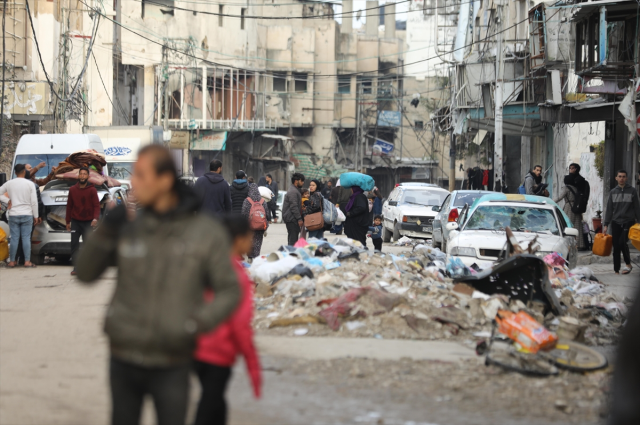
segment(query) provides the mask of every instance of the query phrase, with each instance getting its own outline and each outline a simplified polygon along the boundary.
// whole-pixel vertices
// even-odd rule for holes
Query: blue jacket
[[[382,202],[380,198],[379,197],[375,197],[373,201],[373,203],[372,212],[374,216],[377,215],[381,215],[382,213]]]
[[[213,215],[218,215],[232,212],[231,211],[232,206],[229,186],[221,174],[210,172],[197,179],[194,187],[201,200],[201,211]]]
[[[370,226],[369,229],[369,231],[373,232],[371,234],[371,239],[378,239],[382,237],[382,225],[378,225],[380,226]]]

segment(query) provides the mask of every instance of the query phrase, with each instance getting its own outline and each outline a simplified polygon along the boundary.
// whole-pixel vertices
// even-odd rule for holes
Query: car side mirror
[[[564,232],[566,236],[571,236],[578,237],[579,235],[579,230],[576,228],[565,228]]]
[[[447,226],[445,226],[448,231],[452,231],[460,229],[458,223],[454,222],[450,222],[445,225]]]
[[[389,204],[391,206],[397,206],[397,201],[389,201],[388,205]]]
[[[440,212],[441,210],[439,206],[433,206],[432,209],[432,211],[436,212]]]

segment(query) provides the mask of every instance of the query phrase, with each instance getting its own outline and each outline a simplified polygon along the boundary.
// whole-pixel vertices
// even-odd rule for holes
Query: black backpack
[[[579,188],[577,194],[570,186],[566,186],[571,192],[574,196],[574,200],[573,204],[570,203],[571,207],[571,211],[575,214],[582,214],[586,212],[589,198],[590,194],[590,186],[588,182],[584,179],[581,190]]]

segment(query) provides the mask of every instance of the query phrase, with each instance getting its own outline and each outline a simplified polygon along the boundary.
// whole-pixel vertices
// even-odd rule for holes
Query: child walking
[[[245,216],[230,216],[223,219],[224,226],[230,234],[232,241],[231,257],[242,293],[241,301],[237,309],[228,320],[213,331],[200,337],[194,355],[194,366],[202,388],[201,398],[197,410],[195,425],[225,425],[227,420],[227,407],[225,397],[225,391],[231,375],[232,368],[238,354],[243,356],[252,382],[255,397],[259,399],[261,392],[261,370],[258,356],[253,341],[253,333],[251,325],[253,313],[253,292],[254,284],[245,271],[241,263],[243,255],[247,255],[253,250],[253,233]],[[208,293],[204,295],[210,303],[214,294]]]
[[[370,237],[371,237],[374,246],[374,250],[381,252],[382,248],[382,217],[379,215],[375,215],[373,222],[374,226],[368,228],[371,233]]]

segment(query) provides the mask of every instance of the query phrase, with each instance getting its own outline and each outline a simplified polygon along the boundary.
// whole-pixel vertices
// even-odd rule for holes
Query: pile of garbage
[[[453,259],[448,262],[447,255],[438,249],[421,243],[398,255],[367,251],[358,241],[337,238],[331,243],[318,239],[301,240],[293,247],[284,245],[277,251],[256,259],[247,269],[256,283],[256,311],[254,325],[260,332],[301,335],[419,339],[454,339],[487,338],[498,310],[525,311],[550,330],[590,345],[607,345],[615,342],[630,301],[607,292],[588,267],[566,270],[566,264],[550,266],[533,255],[512,257],[483,272],[467,268],[462,274]]]

